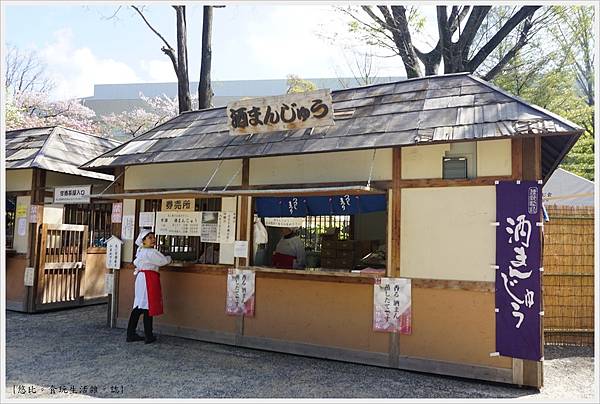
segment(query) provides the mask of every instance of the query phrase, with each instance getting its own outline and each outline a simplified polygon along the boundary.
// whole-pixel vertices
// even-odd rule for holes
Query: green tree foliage
[[[287,85],[288,89],[287,89],[286,93],[290,94],[291,93],[297,93],[308,92],[317,90],[317,86],[309,80],[305,80],[296,75],[291,74],[287,76]]]
[[[556,7],[552,10],[557,18],[556,23],[547,27],[545,31],[515,56],[493,80],[495,84],[533,104],[537,105],[568,119],[586,130],[562,162],[560,167],[594,181],[594,133],[593,52],[594,46],[593,29],[594,7]],[[502,46],[509,47],[511,43],[507,43],[498,48],[498,56],[503,52]]]

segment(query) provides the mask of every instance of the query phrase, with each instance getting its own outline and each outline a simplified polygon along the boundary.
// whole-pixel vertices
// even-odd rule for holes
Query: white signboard
[[[154,229],[155,221],[155,212],[140,212],[139,215],[138,227],[143,228],[149,228]]]
[[[254,316],[255,296],[255,275],[254,271],[237,269],[228,269],[227,286],[227,290],[226,313],[230,315],[247,316]]]
[[[54,190],[54,203],[69,204],[90,203],[91,185],[82,185],[78,186],[56,187]]]
[[[43,211],[43,206],[39,205],[30,205],[29,210],[29,223],[37,223],[41,215],[39,214]]]
[[[228,212],[224,211],[219,213],[219,220],[218,239],[220,243],[234,243],[235,239],[236,223],[236,216],[235,212]]]
[[[234,242],[234,257],[247,258],[248,256],[248,241],[243,241],[239,240]]]
[[[122,213],[123,203],[121,202],[117,202],[112,204],[111,223],[121,223],[122,221]]]
[[[373,331],[379,331],[406,334],[411,334],[411,280],[402,278],[377,278],[374,287],[374,301],[373,324]]]
[[[133,240],[134,238],[135,216],[133,215],[124,215],[123,217],[122,215],[121,237],[124,240]]]
[[[202,217],[201,232],[201,238],[202,242],[218,242],[218,212],[201,212]]]
[[[201,212],[156,212],[156,225],[155,230],[156,234],[178,236],[201,236],[201,225],[202,221]]]
[[[27,267],[25,268],[24,277],[24,286],[34,286],[34,268],[32,267]]]
[[[17,232],[18,236],[26,236],[27,226],[28,220],[27,222],[27,217],[19,217],[18,220]]]
[[[114,274],[110,274],[108,273],[106,274],[105,275],[105,293],[108,294],[113,294],[113,288],[114,278]]]
[[[272,217],[268,218],[265,218],[265,226],[274,227],[280,227],[297,228],[303,226],[304,222],[304,218],[300,217]]]
[[[236,218],[235,212],[230,212],[224,211],[222,212],[202,212],[202,217],[201,238],[202,242],[225,243],[233,243],[235,240]]]
[[[120,269],[121,265],[121,257],[122,247],[123,241],[113,235],[107,240],[106,255],[106,267],[110,269]]]
[[[280,96],[255,98],[236,101],[227,105],[228,126],[231,134],[240,135],[306,128],[334,125],[332,99],[330,89],[316,90],[318,91],[290,94]]]

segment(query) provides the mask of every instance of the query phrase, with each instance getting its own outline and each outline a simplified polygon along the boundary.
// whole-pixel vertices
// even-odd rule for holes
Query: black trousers
[[[128,324],[127,331],[127,337],[132,337],[136,334],[136,330],[139,318],[143,313],[144,334],[146,339],[153,337],[153,318],[149,314],[149,310],[145,309],[141,309],[136,307],[131,312]]]

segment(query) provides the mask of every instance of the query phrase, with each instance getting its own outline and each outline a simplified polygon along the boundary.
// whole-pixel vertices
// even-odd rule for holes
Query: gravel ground
[[[139,342],[125,343],[125,330],[106,327],[106,305],[88,307],[33,315],[6,312],[6,398],[58,398],[56,399],[97,397],[106,398],[404,398],[504,398],[570,401],[593,399],[594,368],[593,347],[546,347],[545,387],[540,391],[503,385],[325,360],[234,347],[160,335],[157,343],[148,345]]]

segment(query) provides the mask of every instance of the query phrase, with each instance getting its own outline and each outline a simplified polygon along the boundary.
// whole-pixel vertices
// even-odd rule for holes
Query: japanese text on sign
[[[379,331],[406,334],[411,334],[411,283],[410,279],[396,278],[378,278],[374,286],[374,310],[373,327],[374,331]]]
[[[496,185],[496,201],[497,221],[500,225],[496,228],[496,263],[498,267],[495,280],[496,326],[496,349],[501,355],[530,360],[541,360],[541,323],[540,319],[541,287],[540,271],[541,259],[541,243],[540,228],[536,225],[540,220],[541,186],[533,181],[523,181],[519,184],[504,181]]]
[[[149,228],[154,229],[155,219],[155,212],[140,212],[139,214],[138,227],[143,228]]]
[[[125,215],[123,217],[122,215],[122,219],[121,238],[124,240],[133,240],[134,238],[135,215]]]
[[[253,270],[229,269],[227,280],[227,292],[226,313],[230,315],[237,315],[254,316],[255,292],[255,274]]]
[[[176,211],[189,212],[193,212],[195,208],[195,199],[163,199],[162,204],[161,211]]]
[[[294,94],[290,94],[283,96],[257,98],[246,100],[242,100],[231,103],[227,106],[228,125],[231,133],[238,135],[305,128],[334,125],[331,92],[327,90],[317,90],[317,91]]]
[[[223,243],[233,243],[235,240],[236,220],[236,216],[235,212],[229,212],[225,211],[219,212],[214,212],[206,211],[202,213],[202,217],[201,238],[202,242]]]
[[[121,265],[121,260],[122,246],[123,242],[117,237],[113,236],[107,241],[106,252],[106,267],[110,269],[120,269]]]
[[[156,212],[156,219],[155,230],[156,234],[178,236],[200,236],[201,232],[202,212]]]
[[[265,226],[274,227],[281,227],[296,228],[301,227],[304,223],[305,218],[301,217],[298,218],[294,217],[266,217],[265,220]]]
[[[91,185],[84,185],[81,186],[58,187],[54,189],[54,203],[72,204],[81,203],[90,203]]]
[[[112,204],[111,222],[114,223],[120,223],[122,222],[122,218],[123,204],[122,202],[117,202]]]
[[[29,223],[38,223],[39,219],[41,218],[41,214],[43,211],[43,206],[41,205],[30,205],[29,216]]]

